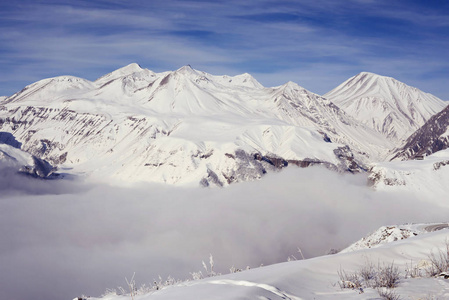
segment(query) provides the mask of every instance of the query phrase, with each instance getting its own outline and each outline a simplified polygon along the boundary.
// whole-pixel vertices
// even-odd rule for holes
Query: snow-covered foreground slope
[[[448,191],[447,184],[449,180],[449,148],[435,153],[420,160],[396,161],[384,162],[376,164],[370,169],[370,174],[369,179],[377,190],[406,191],[417,193],[421,195],[425,195],[433,201],[443,204],[449,205],[449,201],[440,201],[447,198]]]
[[[63,76],[41,80],[0,102],[0,131],[12,134],[22,145],[23,150],[48,161],[62,170],[103,180],[117,179],[123,182],[147,181],[186,185],[226,185],[230,183],[260,178],[265,173],[292,164],[303,166],[323,164],[335,170],[357,172],[368,162],[381,160],[393,144],[378,133],[350,117],[328,100],[310,92],[292,82],[278,87],[264,88],[248,74],[233,76],[214,76],[186,66],[172,72],[155,73],[134,63],[102,77],[93,82],[72,76]]]
[[[430,117],[443,109],[447,104],[433,95],[423,92],[416,88],[407,85],[392,78],[366,72],[362,72],[346,81],[331,91],[323,95],[333,102],[347,113],[364,124],[388,137],[391,141],[398,143],[405,139],[424,124]]]
[[[304,299],[382,299],[376,289],[363,287],[363,294],[357,289],[341,289],[339,283],[340,279],[338,272],[344,271],[348,273],[355,272],[371,264],[384,266],[394,264],[400,272],[398,286],[390,291],[404,299],[422,299],[426,297],[432,297],[427,299],[445,299],[449,297],[449,280],[442,277],[422,278],[406,278],[406,269],[422,266],[421,268],[429,264],[429,255],[433,253],[437,254],[439,250],[446,252],[447,240],[449,236],[449,231],[445,229],[439,231],[425,234],[386,244],[376,248],[319,257],[311,259],[290,262],[263,267],[247,271],[178,284],[142,295],[134,296],[134,299],[146,300],[169,299],[287,299],[295,300]],[[107,300],[126,299],[132,297],[109,295],[99,299]]]

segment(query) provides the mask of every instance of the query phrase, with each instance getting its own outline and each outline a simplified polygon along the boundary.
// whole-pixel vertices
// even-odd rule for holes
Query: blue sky
[[[224,1],[139,0],[39,1],[16,0],[0,2],[0,95],[10,95],[31,83],[44,78],[61,75],[73,75],[92,80],[132,62],[157,72],[177,69],[184,65],[216,75],[250,73],[265,86],[274,86],[293,81],[315,93],[323,94],[362,70],[392,77],[449,101],[449,1],[443,0],[416,1],[410,0],[345,0],[271,0],[249,1],[234,0]]]

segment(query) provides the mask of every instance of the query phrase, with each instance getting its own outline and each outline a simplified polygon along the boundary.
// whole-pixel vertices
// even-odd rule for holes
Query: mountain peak
[[[247,73],[242,73],[244,74],[237,75],[231,78],[233,82],[238,84],[239,85],[248,87],[253,88],[263,88],[263,87],[251,74]]]
[[[182,67],[175,71],[175,73],[186,74],[197,74],[197,71],[192,68],[189,64]]]
[[[135,63],[131,63],[119,69],[120,70],[133,72],[137,72],[142,70],[143,69],[139,64]]]
[[[284,90],[293,90],[299,91],[303,91],[307,90],[296,83],[292,81],[288,81],[288,82],[280,86]]]
[[[380,75],[375,73],[364,71],[352,77],[352,79],[361,80],[377,80],[381,79],[393,81],[403,83],[394,78],[389,76]]]
[[[112,80],[129,75],[144,70],[139,64],[135,63],[132,63],[125,66],[105,75],[97,79],[96,82],[104,81],[108,81]]]
[[[364,71],[363,71],[361,72],[360,73],[356,75],[356,77],[359,76],[368,76],[372,77],[377,76],[383,76],[372,72]]]
[[[432,95],[425,93],[414,87],[412,87],[391,77],[383,76],[368,72],[362,72],[357,75],[350,78],[324,96],[341,108],[347,113],[363,123],[380,132],[392,140],[398,142],[406,138],[421,126],[433,115],[443,109],[445,105],[443,101]]]
[[[112,72],[109,74],[120,74],[121,76],[125,76],[130,74],[142,71],[143,69],[139,64],[135,63],[131,63],[127,65]]]

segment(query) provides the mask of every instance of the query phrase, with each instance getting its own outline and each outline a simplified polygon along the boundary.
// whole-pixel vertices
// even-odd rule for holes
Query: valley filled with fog
[[[341,249],[383,225],[413,222],[432,222],[447,221],[448,207],[430,195],[390,191],[376,191],[367,185],[367,175],[342,175],[320,167],[305,168],[290,167],[280,172],[268,174],[260,181],[239,183],[226,188],[182,188],[166,185],[146,184],[122,187],[82,182],[75,180],[39,180],[21,176],[2,173],[0,200],[0,258],[2,287],[0,298],[29,299],[35,297],[49,299],[62,299],[84,295],[99,296],[107,289],[126,285],[125,277],[130,278],[135,271],[137,284],[151,283],[160,276],[164,279],[169,275],[177,279],[191,279],[190,273],[203,270],[202,261],[208,262],[209,256],[213,256],[216,272],[228,273],[230,268],[252,268],[285,261],[290,254],[299,258],[298,246],[306,258],[323,255],[331,249]]]

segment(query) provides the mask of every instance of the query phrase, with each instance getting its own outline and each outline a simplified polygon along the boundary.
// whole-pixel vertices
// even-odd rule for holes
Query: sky
[[[73,299],[82,295],[99,296],[109,288],[126,287],[125,277],[130,279],[135,271],[136,284],[150,284],[160,276],[165,280],[169,275],[179,280],[191,278],[190,272],[204,271],[201,261],[209,262],[209,255],[213,256],[216,272],[227,274],[232,266],[242,269],[286,261],[291,254],[300,260],[299,247],[306,258],[323,255],[331,249],[341,249],[358,240],[381,226],[414,222],[447,222],[449,207],[433,195],[414,195],[404,192],[387,193],[366,187],[366,175],[342,175],[322,167],[288,168],[281,172],[267,174],[263,180],[232,185],[225,189],[190,189],[150,184],[129,188],[73,181],[44,181],[3,172],[0,164],[0,284],[0,298],[9,300],[40,299],[52,300]]]
[[[322,95],[363,70],[392,77],[449,101],[449,2],[444,0],[418,1],[410,0],[380,1],[368,0],[271,0],[249,1],[231,0],[227,1],[183,0],[146,1],[95,0],[83,1],[19,0],[0,2],[0,95],[9,96],[39,79],[62,75],[72,75],[92,80],[133,62],[156,72],[175,70],[189,63],[193,68],[215,75],[233,75],[249,73],[265,86],[277,86],[291,80],[311,91]]]

